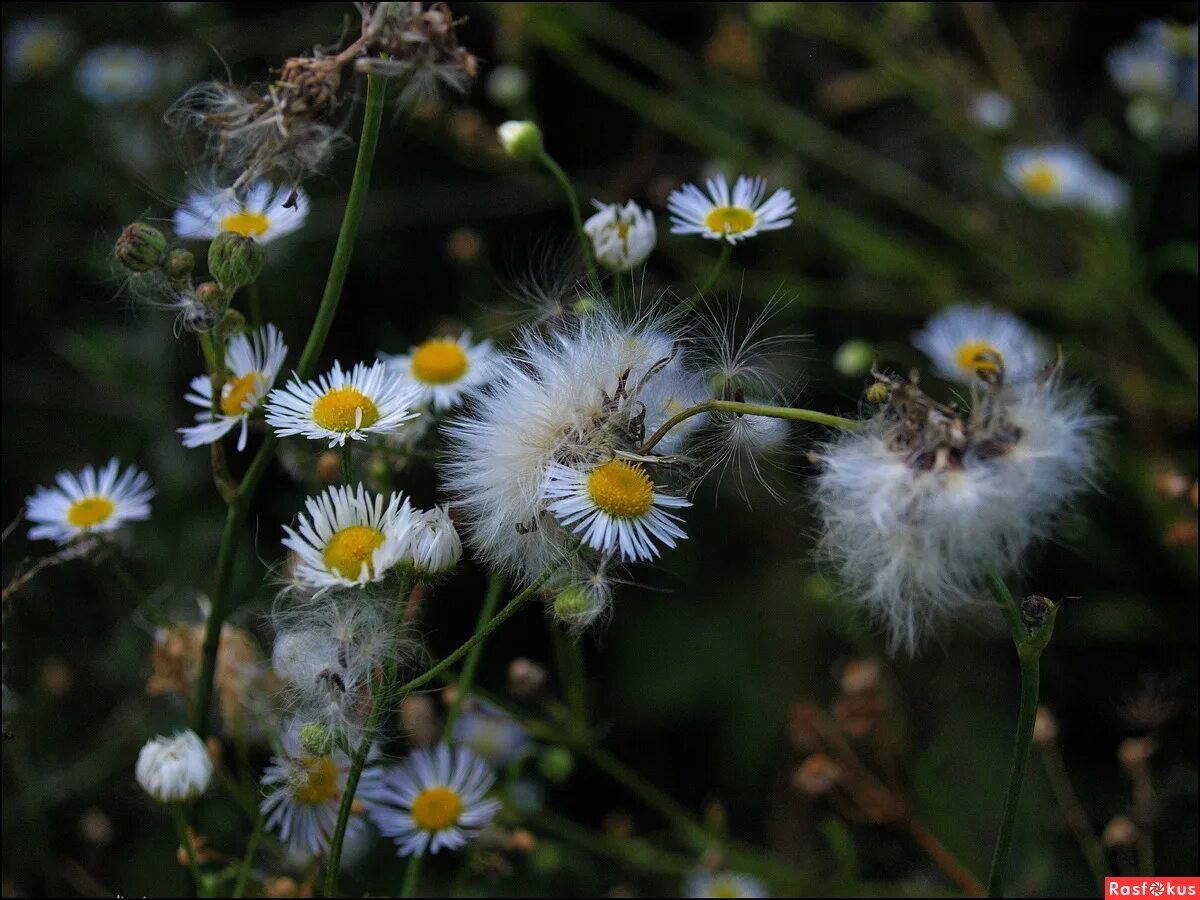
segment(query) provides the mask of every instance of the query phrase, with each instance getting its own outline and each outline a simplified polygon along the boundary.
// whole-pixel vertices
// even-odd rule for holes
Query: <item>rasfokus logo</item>
[[[1152,898],[1183,897],[1200,897],[1200,877],[1107,877],[1105,881],[1105,897],[1148,897]]]

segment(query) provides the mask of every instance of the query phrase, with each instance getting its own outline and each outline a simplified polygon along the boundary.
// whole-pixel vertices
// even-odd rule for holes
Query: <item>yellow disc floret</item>
[[[221,411],[228,416],[239,416],[245,413],[244,405],[251,394],[256,390],[260,376],[258,372],[250,372],[229,381],[220,401]]]
[[[315,402],[312,411],[313,419],[318,425],[331,431],[348,432],[360,427],[368,427],[378,420],[378,411],[374,403],[366,396],[355,388],[347,386],[330,390]]]
[[[296,803],[307,806],[318,805],[331,801],[338,795],[338,769],[331,756],[304,758],[298,762],[302,770],[302,775],[293,786],[293,797]]]
[[[1040,197],[1050,197],[1059,193],[1061,188],[1061,178],[1059,172],[1052,166],[1045,163],[1038,163],[1030,166],[1023,174],[1022,179],[1024,187],[1030,194]]]
[[[993,345],[985,341],[966,341],[957,347],[955,354],[955,360],[957,364],[963,371],[973,374],[980,371],[989,372],[997,372],[1003,364],[1003,357],[999,350]]]
[[[411,815],[414,823],[418,828],[428,831],[439,831],[456,824],[462,811],[463,804],[457,792],[447,786],[433,786],[422,791],[414,798],[411,808]]]
[[[367,526],[358,525],[348,527],[334,533],[327,542],[322,557],[326,567],[351,580],[358,578],[365,562],[370,576],[374,578],[373,553],[385,542],[385,536],[381,531]]]
[[[737,234],[753,228],[758,218],[753,211],[741,207],[726,206],[713,208],[705,217],[705,224],[709,230],[721,234]]]
[[[436,384],[452,383],[460,379],[468,370],[469,362],[466,352],[455,341],[440,339],[430,339],[421,344],[412,355],[411,370],[414,377],[419,381]]]
[[[634,519],[643,516],[651,509],[653,502],[653,483],[648,473],[641,465],[615,459],[594,468],[587,477],[587,491],[592,500],[599,509],[617,519]]]
[[[234,232],[245,237],[260,238],[269,230],[270,220],[266,214],[247,210],[242,210],[224,218],[221,222],[221,231],[229,231]]]
[[[114,511],[114,504],[111,499],[103,496],[94,496],[75,501],[68,509],[67,516],[68,522],[72,525],[79,528],[85,528],[97,525],[108,519]]]

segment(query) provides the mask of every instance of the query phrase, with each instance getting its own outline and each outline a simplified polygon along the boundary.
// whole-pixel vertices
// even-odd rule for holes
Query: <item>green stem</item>
[[[722,242],[723,246],[720,254],[703,285],[699,289],[693,299],[685,305],[690,306],[695,304],[697,298],[702,299],[715,285],[723,273],[731,257],[733,244],[726,240]]]
[[[1104,851],[1096,836],[1071,781],[1056,740],[1040,745],[1042,764],[1052,791],[1063,813],[1064,818],[1072,830],[1094,879],[1097,891],[1103,895],[1105,880],[1108,874]]]
[[[997,836],[987,885],[989,897],[1001,897],[1015,828],[1019,803],[1031,748],[1039,696],[1040,657],[1053,629],[1055,610],[1051,610],[1045,622],[1032,632],[1025,623],[1019,606],[1000,577],[993,573],[989,578],[989,585],[1003,612],[1017,650],[1021,676],[1021,698],[1009,780],[1002,811],[1001,823]]]
[[[348,486],[353,484],[353,454],[352,441],[348,439],[343,442],[341,449],[341,454],[342,476],[343,484]]]
[[[356,166],[324,293],[305,347],[295,372],[301,380],[312,377],[339,303],[362,216],[384,108],[384,80],[369,74],[366,107]],[[277,438],[272,434],[266,438],[245,474],[229,507],[219,553],[215,583],[207,625],[193,717],[193,729],[200,735],[206,735],[221,627],[228,612],[226,606],[239,537],[255,492],[273,456]]]
[[[108,557],[114,573],[124,590],[131,594],[139,606],[144,606],[147,596],[131,575],[120,558],[115,547],[109,549]]]
[[[246,286],[246,291],[250,316],[250,321],[252,326],[257,329],[262,327],[264,323],[264,316],[260,290],[257,281]]]
[[[586,683],[586,671],[583,660],[580,640],[567,633],[561,624],[553,620],[549,620],[549,625],[561,689],[576,726],[586,727],[589,717]]]
[[[416,892],[419,880],[421,867],[422,867],[423,855],[419,853],[411,856],[408,861],[406,866],[404,878],[400,895],[401,898],[411,898],[417,896]]]
[[[195,886],[196,896],[204,896],[203,889],[203,882],[198,861],[192,841],[190,836],[183,806],[177,803],[170,803],[171,814],[177,830],[178,838],[184,850]]]
[[[568,176],[552,157],[543,149],[538,158],[556,180],[567,199],[581,251],[593,289],[599,291],[600,284],[590,240],[584,230],[581,210],[577,196]]]
[[[357,786],[370,749],[372,737],[381,721],[384,711],[417,689],[438,678],[444,671],[485,640],[524,605],[565,561],[565,557],[544,570],[532,584],[519,594],[481,628],[447,657],[424,673],[392,691],[391,682],[394,678],[394,669],[385,676],[385,682],[375,701],[367,727],[367,735],[360,744],[354,756],[339,810],[338,820],[332,837],[325,886],[325,897],[337,896],[337,881],[344,836]]]
[[[255,820],[255,824],[248,843],[246,852],[235,883],[232,894],[232,898],[240,898],[244,895],[255,856],[264,831],[265,817],[260,809]]]
[[[455,696],[447,715],[443,736],[445,742],[450,743],[453,739],[456,726],[467,696],[470,692],[476,670],[483,650],[484,642],[480,641],[467,656],[457,683]],[[493,616],[504,586],[504,578],[494,572],[490,578],[488,586],[475,628],[476,632],[480,631]]]
[[[850,430],[858,429],[859,425],[857,421],[839,416],[801,408],[780,407],[725,400],[708,400],[684,410],[668,419],[645,443],[638,451],[639,455],[645,455],[677,425],[689,418],[709,412],[724,412],[742,415],[752,415],[807,422]]]

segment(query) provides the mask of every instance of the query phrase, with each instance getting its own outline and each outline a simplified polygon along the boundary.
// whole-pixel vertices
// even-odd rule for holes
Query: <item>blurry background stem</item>
[[[260,808],[256,816],[252,832],[248,842],[244,858],[238,872],[237,878],[232,893],[232,898],[240,898],[244,896],[245,890],[261,838],[264,832],[265,816]]]
[[[549,625],[560,686],[574,725],[586,729],[589,718],[585,667],[582,652],[582,639],[568,633],[561,624],[550,618]]]
[[[1073,787],[1057,740],[1047,740],[1038,743],[1041,760],[1051,789],[1067,823],[1071,829],[1092,874],[1098,892],[1103,893],[1107,869],[1103,848],[1092,829],[1086,813]]]
[[[194,885],[195,895],[204,897],[203,882],[190,831],[186,819],[186,814],[183,805],[178,803],[170,803],[170,811],[177,830],[180,847],[185,855]]]

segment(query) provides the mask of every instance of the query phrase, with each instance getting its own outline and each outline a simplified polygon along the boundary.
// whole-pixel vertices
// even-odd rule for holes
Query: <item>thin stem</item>
[[[704,283],[695,294],[685,305],[690,308],[699,298],[703,298],[713,287],[722,275],[730,260],[733,248],[733,244],[726,240],[723,244],[721,252]]]
[[[352,441],[348,439],[342,444],[341,451],[341,456],[342,478],[344,485],[353,485],[353,456]]]
[[[367,101],[355,170],[324,293],[302,355],[295,372],[302,380],[311,377],[323,348],[340,300],[362,215],[384,109],[384,81],[373,75],[368,75]],[[193,728],[199,735],[206,735],[221,628],[228,611],[226,606],[239,537],[255,492],[273,456],[277,438],[271,433],[264,441],[240,483],[234,501],[229,507],[219,553],[215,583],[207,625],[193,717]]]
[[[417,896],[416,892],[419,881],[423,858],[422,853],[417,853],[409,857],[406,867],[400,895],[401,898],[411,898]]]
[[[246,291],[250,316],[249,316],[252,326],[257,329],[263,326],[265,320],[263,310],[260,290],[257,280],[246,286]]]
[[[580,640],[566,632],[561,624],[551,619],[549,624],[560,685],[569,710],[577,726],[586,727],[589,717],[585,670]]]
[[[128,571],[114,547],[108,552],[108,558],[112,566],[113,571],[124,590],[131,594],[139,605],[144,604],[146,597],[145,593]]]
[[[453,740],[455,729],[466,699],[470,691],[476,670],[483,650],[484,642],[480,641],[467,656],[457,683],[455,697],[448,712],[442,739],[448,744]],[[492,573],[475,628],[476,633],[482,629],[493,616],[504,586],[504,578],[496,573]]]
[[[618,837],[589,830],[564,817],[546,809],[523,813],[523,819],[536,830],[545,833],[597,855],[611,858],[639,870],[659,875],[678,876],[688,874],[696,870],[696,860],[690,855],[662,850],[642,839],[631,837]]]
[[[1098,891],[1102,894],[1108,872],[1104,851],[1092,828],[1085,811],[1074,789],[1060,751],[1057,741],[1049,741],[1039,745],[1041,760],[1051,789],[1067,823],[1072,830],[1095,881]]]
[[[599,290],[600,283],[595,264],[591,243],[584,229],[582,216],[578,198],[567,174],[543,148],[538,158],[556,180],[567,199],[584,262],[593,288]]]
[[[689,418],[709,412],[726,412],[741,415],[752,415],[807,422],[850,430],[858,429],[859,425],[855,420],[807,409],[771,406],[724,400],[708,400],[684,410],[668,419],[645,443],[638,451],[638,455],[645,455],[677,425]]]
[[[250,837],[246,852],[237,877],[232,894],[232,898],[240,898],[244,895],[255,856],[264,831],[265,817],[260,809],[256,817],[254,827]]]
[[[170,811],[177,830],[178,838],[184,850],[195,886],[196,896],[203,896],[203,882],[198,860],[195,853],[195,849],[189,831],[184,810],[181,804],[171,802]]]
[[[913,839],[945,874],[969,897],[985,897],[984,886],[975,875],[964,866],[941,842],[938,838],[918,822],[906,816],[902,821],[904,828]]]
[[[1040,656],[1052,633],[1056,609],[1052,607],[1046,619],[1033,631],[1026,625],[1020,608],[1000,577],[994,573],[989,577],[989,585],[1006,618],[1017,650],[1021,676],[1021,698],[1009,780],[1002,811],[1001,823],[997,836],[987,885],[989,897],[1001,897],[1015,828],[1019,802],[1031,749],[1039,697]]]

